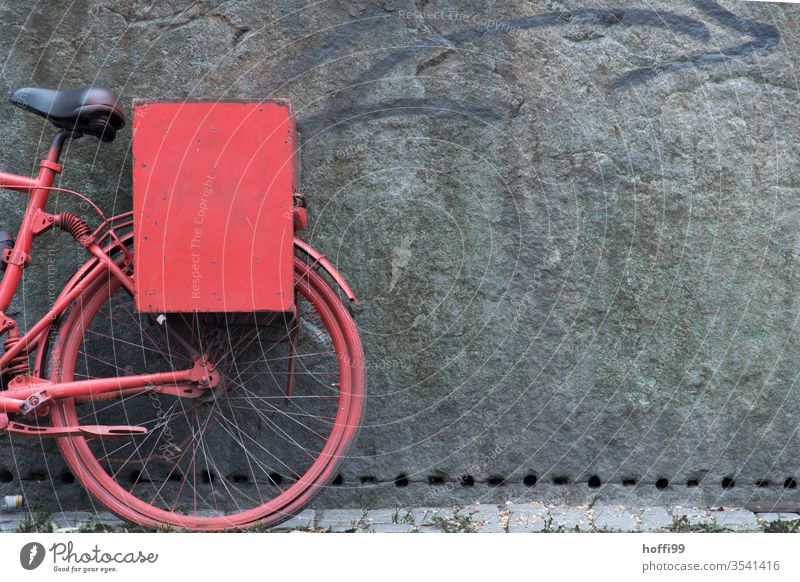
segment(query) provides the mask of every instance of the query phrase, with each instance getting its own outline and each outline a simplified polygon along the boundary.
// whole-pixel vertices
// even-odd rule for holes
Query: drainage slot
[[[12,481],[13,481],[13,476],[12,474],[8,469],[4,468],[0,468],[0,483],[8,483]]]
[[[657,489],[662,490],[666,490],[669,486],[669,480],[665,478],[661,478],[656,481],[655,485]]]
[[[624,478],[622,481],[622,485],[626,487],[632,487],[637,485],[637,479],[635,478]]]
[[[757,487],[762,488],[766,488],[770,486],[771,485],[770,481],[765,479],[760,479],[762,480],[757,480],[755,483]]]
[[[279,486],[283,483],[283,478],[280,474],[276,472],[273,472],[268,475],[268,479],[269,483],[275,486]]]
[[[600,478],[598,476],[594,475],[589,478],[588,482],[588,486],[591,488],[595,489],[601,487],[602,483]]]
[[[427,479],[429,485],[442,485],[445,483],[445,479],[443,476],[439,475],[429,475]]]
[[[247,483],[249,479],[247,475],[239,473],[233,473],[228,476],[228,480],[233,483],[239,484]]]
[[[553,485],[569,485],[569,477],[568,477],[564,475],[556,475],[553,479]]]
[[[463,474],[459,479],[460,484],[463,486],[469,487],[474,486],[475,481],[473,477],[472,476],[468,474]]]
[[[784,484],[784,488],[789,489],[796,489],[797,487],[797,483],[795,479],[796,478],[790,477],[785,480]]]
[[[537,476],[533,474],[529,474],[524,476],[523,481],[524,485],[531,487],[535,486],[538,480]]]
[[[72,484],[75,482],[75,478],[73,474],[71,472],[67,471],[63,471],[60,475],[59,479],[61,483],[66,484]]]
[[[496,487],[501,486],[505,484],[505,477],[497,475],[493,475],[488,477],[487,482],[489,486]]]
[[[141,471],[137,470],[132,470],[128,475],[128,479],[131,484],[150,482],[150,481]]]
[[[216,476],[210,470],[206,469],[206,470],[201,471],[201,480],[203,483],[210,484],[215,482]]]
[[[730,489],[734,488],[735,484],[735,482],[734,478],[730,477],[726,477],[722,479],[722,483],[721,484],[723,489]]]
[[[340,486],[344,483],[342,474],[337,474],[335,478],[333,479],[332,484],[336,486]]]
[[[23,478],[23,480],[32,481],[47,481],[47,475],[44,471],[40,470],[32,470],[26,474]]]
[[[375,485],[376,483],[376,478],[373,476],[363,476],[359,478],[362,485]]]
[[[398,487],[404,487],[408,486],[409,482],[409,481],[408,477],[404,474],[400,473],[394,480],[395,485]]]
[[[699,480],[695,479],[688,479],[686,483],[687,488],[688,487],[698,487],[699,485]]]

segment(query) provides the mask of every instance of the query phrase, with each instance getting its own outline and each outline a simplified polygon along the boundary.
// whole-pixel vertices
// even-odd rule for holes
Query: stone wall
[[[303,189],[308,196],[312,226],[305,238],[330,256],[362,301],[356,317],[365,345],[370,393],[363,430],[337,485],[320,497],[317,506],[380,506],[540,500],[583,502],[733,504],[800,501],[800,389],[797,385],[800,194],[797,165],[800,109],[796,71],[800,7],[786,4],[695,1],[620,2],[376,0],[305,2],[76,1],[64,7],[15,1],[0,2],[0,92],[27,85],[68,87],[100,82],[116,89],[129,110],[132,98],[289,98],[294,102],[303,139]],[[82,509],[90,503],[49,444],[4,439],[0,457],[0,493],[25,491],[29,501]],[[90,195],[111,211],[131,208],[130,131],[124,130],[112,145],[81,139],[66,152],[63,184]],[[30,268],[13,311],[20,320],[33,320],[81,258],[60,234],[43,242],[44,258]],[[21,173],[30,172],[53,132],[41,119],[8,105],[0,108],[0,168]],[[4,192],[4,227],[15,227],[23,208],[18,194]],[[73,202],[60,196],[52,208],[73,208]]]

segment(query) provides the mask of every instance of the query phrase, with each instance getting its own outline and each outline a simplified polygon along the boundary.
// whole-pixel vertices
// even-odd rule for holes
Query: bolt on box
[[[293,307],[293,235],[292,198],[297,189],[297,139],[293,111],[287,101],[134,101],[133,146],[135,293],[136,308],[144,312],[193,312],[288,311]]]

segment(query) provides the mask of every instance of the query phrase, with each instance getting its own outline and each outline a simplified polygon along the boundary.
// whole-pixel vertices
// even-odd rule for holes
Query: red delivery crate
[[[173,102],[138,100],[134,102],[133,149],[135,288],[136,307],[143,312],[242,311],[260,310],[285,311],[293,307],[293,240],[292,197],[297,188],[296,130],[291,105],[286,101],[233,102],[203,101]]]

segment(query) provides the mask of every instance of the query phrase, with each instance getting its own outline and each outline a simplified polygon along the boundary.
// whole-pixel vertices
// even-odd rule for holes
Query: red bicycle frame
[[[17,290],[24,268],[29,261],[34,238],[59,222],[59,216],[46,212],[45,207],[51,191],[64,189],[52,187],[56,177],[63,169],[58,162],[62,147],[71,134],[63,129],[54,138],[46,158],[41,161],[39,175],[35,178],[0,172],[0,188],[18,191],[28,194],[27,208],[13,247],[5,252],[6,271],[0,282],[0,335],[7,332],[6,349],[0,360],[0,375],[12,375],[9,368],[21,358],[26,360],[34,349],[43,347],[51,325],[89,285],[105,272],[110,272],[129,292],[133,293],[133,280],[109,253],[121,249],[131,261],[127,248],[114,231],[115,223],[132,217],[131,211],[107,218],[92,234],[82,220],[68,213],[83,225],[83,229],[71,231],[80,244],[93,256],[75,275],[47,313],[20,337],[16,321],[8,316],[6,312]],[[34,417],[53,398],[107,395],[114,392],[127,394],[142,390],[169,391],[177,396],[196,397],[202,391],[193,388],[214,388],[218,381],[217,374],[202,354],[198,354],[193,367],[187,370],[93,379],[55,384],[33,375],[17,374],[8,384],[8,389],[0,393],[0,415],[7,413],[22,413]],[[0,417],[0,425],[9,423],[7,419]],[[107,237],[110,241],[105,248],[101,245]],[[129,219],[123,226],[131,224]]]

